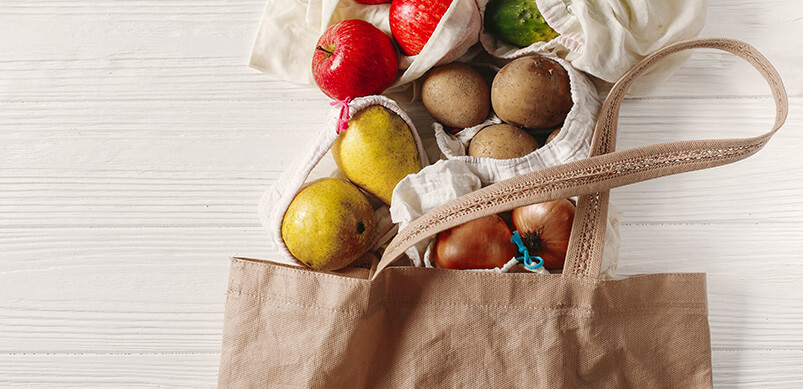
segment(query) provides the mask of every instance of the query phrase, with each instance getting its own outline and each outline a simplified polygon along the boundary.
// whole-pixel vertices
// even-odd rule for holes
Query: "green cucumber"
[[[538,9],[535,0],[493,0],[487,6],[485,12],[485,29],[502,41],[520,47],[525,47],[540,41],[548,41],[560,35],[548,25]]]

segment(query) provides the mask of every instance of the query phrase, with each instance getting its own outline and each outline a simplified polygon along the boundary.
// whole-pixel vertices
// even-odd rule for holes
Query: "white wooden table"
[[[0,386],[151,387],[214,387],[216,382],[229,257],[236,255],[270,258],[275,252],[258,223],[257,200],[323,120],[329,101],[316,89],[272,81],[245,65],[265,0],[130,0],[0,0]],[[715,383],[722,387],[803,387],[803,40],[803,4],[797,0],[712,0],[703,36],[725,36],[749,41],[772,60],[785,79],[792,109],[786,126],[759,155],[731,166],[666,178],[615,190],[612,198],[623,211],[620,274],[671,271],[707,271]],[[648,98],[627,100],[622,113],[619,149],[663,141],[758,134],[770,128],[774,112],[767,85],[746,63],[721,52],[698,51],[667,84]],[[422,108],[409,108],[415,122],[427,134],[429,116]]]

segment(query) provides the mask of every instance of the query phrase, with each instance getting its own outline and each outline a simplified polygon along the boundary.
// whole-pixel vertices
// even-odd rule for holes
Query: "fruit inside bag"
[[[264,193],[259,206],[260,219],[271,235],[275,245],[283,255],[283,262],[290,264],[299,263],[321,270],[334,270],[346,266],[390,240],[397,231],[390,219],[388,208],[393,187],[403,176],[418,171],[429,162],[414,124],[403,110],[392,100],[383,96],[368,96],[355,99],[348,103],[335,102],[328,119],[316,136],[270,189]],[[407,161],[400,161],[398,151],[403,149]]]
[[[484,17],[485,23],[480,39],[483,48],[494,57],[509,59],[532,53],[556,55],[572,63],[574,67],[608,83],[613,83],[633,65],[650,53],[672,43],[696,37],[704,25],[706,10],[706,0],[651,1],[631,0],[601,1],[591,0],[565,1],[561,0],[482,0],[478,2]],[[659,85],[675,71],[690,54],[680,53],[668,58],[639,78],[629,91],[628,95],[643,95]],[[526,31],[539,31],[553,30],[555,34],[540,34],[540,40],[526,41]]]
[[[284,8],[280,0],[269,0],[252,57],[252,65],[277,77],[296,82],[313,79],[325,94],[342,104],[347,119],[371,105],[362,99],[349,106],[352,97],[400,91],[387,86],[406,86],[436,65],[473,57],[481,49],[479,44],[469,51],[479,38],[486,1],[450,0],[396,0],[391,4],[367,5],[368,0],[344,1],[323,0],[315,3],[295,3]],[[381,248],[382,238],[393,235],[393,224],[388,221],[387,205],[391,205],[391,191],[399,180],[427,165],[420,140],[407,116],[402,114],[415,138],[412,154],[421,155],[415,171],[396,166],[365,168],[363,161],[374,159],[360,156],[360,152],[340,152],[342,124],[346,120],[338,117],[335,133],[322,133],[311,149],[264,200],[262,209],[277,245],[290,259],[294,258],[315,269],[329,270],[346,265],[369,249]],[[585,157],[591,128],[599,105],[594,85],[567,62],[556,57],[557,64],[549,69],[548,78],[554,79],[553,72],[567,74],[567,87],[560,93],[553,91],[539,95],[538,101],[527,100],[534,93],[523,93],[508,100],[522,102],[530,111],[555,106],[542,102],[572,95],[559,117],[534,124],[511,122],[501,108],[494,106],[495,113],[484,123],[472,126],[453,138],[435,124],[438,144],[446,157],[464,163],[482,186],[514,176]],[[490,124],[498,124],[502,120],[520,127],[541,130],[563,125],[563,130],[549,146],[503,160],[471,157],[471,147]],[[556,42],[563,42],[572,47],[552,50],[552,54],[568,56],[578,47],[571,34],[549,33],[549,17],[558,14],[552,7],[539,27],[547,29],[536,34],[543,44],[533,43],[518,54],[534,54]],[[331,146],[340,171],[349,179],[310,181],[306,179]],[[423,193],[419,187],[400,185],[395,189],[409,191],[399,202],[412,201],[414,210],[440,204],[454,197],[433,195],[438,189]],[[408,20],[398,10],[402,3],[419,13],[426,8],[437,9],[438,17],[422,39],[422,21],[411,28],[401,27]],[[352,74],[335,73],[338,63],[351,61],[362,55],[362,59],[385,58],[383,66],[370,66]],[[449,169],[449,177],[433,175],[432,171],[421,176],[433,181],[427,185],[459,185],[460,169]],[[392,183],[369,187],[365,181],[375,182],[376,172],[387,172],[395,169],[404,171]],[[350,208],[339,216],[337,221],[316,220],[317,211],[332,207]],[[416,265],[431,264],[427,252],[410,253]],[[327,193],[339,193],[350,201],[323,201]],[[404,225],[415,211],[400,216],[394,214],[393,221]],[[370,96],[380,104],[395,112],[396,103],[387,103],[379,96]],[[397,60],[393,43],[384,35],[392,35],[404,56]],[[511,31],[503,32],[497,24],[491,33],[510,39]],[[495,0],[488,7],[497,9],[510,0]],[[308,242],[329,241],[331,245],[309,247]],[[344,221],[354,232],[337,227]],[[364,192],[371,193],[373,201],[362,199]],[[361,161],[344,167],[343,160]],[[530,65],[530,73],[541,67]],[[524,250],[524,263],[530,260]],[[528,11],[540,14],[537,7]],[[605,266],[602,274],[614,267]],[[506,264],[497,269],[510,269]],[[615,257],[615,250],[607,251]],[[373,61],[362,60],[363,65]]]
[[[527,5],[532,8],[532,1],[516,0],[454,0],[448,7],[420,53],[409,55],[403,45],[399,65],[400,73],[391,92],[397,92],[409,87],[409,83],[419,78],[434,66],[449,63],[459,58],[469,59],[478,53],[475,44],[497,58],[518,58],[525,52],[558,56],[570,62],[578,69],[609,83],[613,82],[630,67],[649,53],[668,44],[696,36],[702,28],[705,18],[705,0],[686,0],[670,2],[621,0],[601,2],[590,0],[536,0],[536,10],[525,9],[515,13],[498,12],[503,15],[495,19],[486,14],[487,9],[498,9],[498,4]],[[250,65],[274,78],[296,83],[314,84],[310,66],[315,45],[326,28],[342,20],[353,19],[365,20],[391,36],[390,4],[362,4],[353,0],[323,0],[306,2],[291,0],[267,0],[250,59]],[[643,94],[658,85],[679,67],[688,54],[681,54],[667,60],[641,78],[629,93],[633,95]],[[535,31],[554,30],[554,34],[538,33],[538,41],[523,47],[504,42],[503,38],[527,36],[526,32],[501,32],[489,25],[493,20],[519,28],[523,26]],[[442,0],[422,3],[446,3]],[[528,15],[523,21],[519,15]]]
[[[314,84],[310,65],[316,43],[323,32],[330,26],[340,21],[351,19],[365,20],[391,36],[389,17],[390,3],[380,4],[361,4],[352,0],[325,0],[304,2],[293,0],[268,0],[265,8],[250,59],[250,65],[276,79],[297,83]],[[448,7],[425,45],[417,55],[405,55],[404,50],[400,54],[399,67],[400,71],[393,88],[387,92],[400,91],[409,87],[410,82],[417,79],[434,66],[451,62],[465,55],[478,41],[482,22],[477,4],[472,0],[454,0]]]

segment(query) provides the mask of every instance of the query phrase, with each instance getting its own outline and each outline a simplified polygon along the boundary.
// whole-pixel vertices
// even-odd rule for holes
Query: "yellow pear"
[[[323,270],[335,270],[345,267],[365,253],[369,247],[375,231],[375,223],[373,209],[365,196],[356,186],[344,179],[326,178],[315,181],[303,188],[292,201],[285,214],[281,228],[282,237],[291,254],[301,262],[314,269]]]
[[[340,135],[331,148],[334,159],[342,173],[352,182],[377,197],[385,203],[390,204],[393,190],[400,180],[409,174],[417,173],[422,167],[417,147],[410,128],[399,115],[380,105],[373,105],[358,112],[349,120],[347,130]]]

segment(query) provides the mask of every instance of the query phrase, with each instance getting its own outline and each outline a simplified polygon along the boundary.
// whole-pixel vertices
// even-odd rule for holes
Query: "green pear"
[[[380,105],[373,105],[358,112],[349,120],[347,130],[340,135],[331,148],[334,159],[342,173],[353,183],[379,198],[386,204],[390,204],[393,190],[400,180],[409,174],[417,173],[422,168],[417,146],[410,128],[399,115]]]
[[[292,255],[307,266],[319,270],[335,270],[345,267],[365,253],[371,243],[375,230],[375,223],[373,209],[365,195],[355,186],[346,180],[335,178],[325,178],[313,182],[301,190],[289,205],[282,222],[281,231],[282,237]]]

